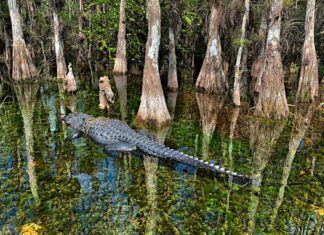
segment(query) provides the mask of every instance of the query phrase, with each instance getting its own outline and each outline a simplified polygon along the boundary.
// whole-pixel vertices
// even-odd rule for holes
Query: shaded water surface
[[[261,186],[231,184],[231,178],[205,174],[182,164],[162,162],[156,158],[134,154],[120,156],[108,155],[98,146],[86,138],[69,141],[65,140],[70,131],[60,120],[60,114],[72,111],[81,111],[97,116],[108,114],[98,111],[98,91],[85,84],[75,96],[64,95],[57,84],[35,84],[11,87],[1,87],[0,100],[0,234],[18,234],[21,229],[38,225],[44,234],[227,234],[323,234],[323,154],[323,115],[311,107],[297,107],[287,122],[275,122],[256,119],[251,116],[251,110],[228,107],[225,98],[185,91],[167,94],[168,107],[174,120],[168,127],[153,132],[157,139],[167,145],[207,160],[214,160],[235,171],[252,176],[262,182]],[[131,124],[138,108],[141,88],[134,78],[116,77],[113,89],[118,95],[110,116]]]

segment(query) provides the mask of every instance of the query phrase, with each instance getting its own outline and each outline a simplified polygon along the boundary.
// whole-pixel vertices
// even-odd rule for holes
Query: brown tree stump
[[[110,109],[110,105],[114,103],[114,94],[111,88],[110,81],[107,75],[102,77],[100,77],[99,82],[99,107],[101,110],[105,110],[109,111]]]

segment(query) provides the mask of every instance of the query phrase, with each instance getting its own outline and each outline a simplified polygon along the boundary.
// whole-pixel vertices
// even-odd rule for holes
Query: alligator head
[[[67,125],[76,130],[82,131],[82,126],[84,123],[86,121],[91,118],[92,118],[92,116],[84,113],[72,113],[68,115],[62,115],[61,118]]]

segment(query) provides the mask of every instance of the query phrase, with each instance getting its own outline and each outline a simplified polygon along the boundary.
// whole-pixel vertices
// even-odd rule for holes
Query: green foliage
[[[91,26],[85,29],[84,32],[87,38],[91,43],[95,45],[97,44],[100,51],[108,53],[111,47],[116,45],[116,40],[118,31],[119,13],[119,8],[118,1],[108,1],[110,2],[99,0],[92,0],[87,3],[85,9],[89,18],[90,23],[91,21]],[[108,14],[105,12],[96,10],[95,7],[99,6],[104,3],[109,4],[109,10]]]
[[[98,50],[106,55],[112,55],[108,58],[111,62],[115,56],[116,51],[119,20],[119,1],[108,0],[91,0],[86,5],[85,9],[87,18],[91,24],[85,27],[83,31],[89,43],[93,44]],[[145,31],[146,33],[145,9],[143,9],[144,1],[139,2],[132,0],[126,2],[126,33],[127,57],[130,62],[134,64],[141,64],[144,60],[144,52],[146,37]],[[108,6],[107,13],[100,10],[104,3]]]
[[[323,80],[324,74],[324,64],[320,63],[319,62],[318,68],[319,78],[322,78]]]
[[[234,38],[232,44],[235,46],[241,46],[239,45],[247,46],[251,44],[252,42],[252,41],[248,39],[244,39],[242,40],[239,38]]]
[[[300,0],[284,0],[283,3],[284,8],[288,8],[295,4],[296,6]]]
[[[127,57],[129,62],[138,66],[142,65],[144,63],[145,47],[146,40],[147,36],[147,32],[146,9],[142,6],[145,6],[145,0],[138,0],[140,1],[132,0],[126,0],[126,25]]]

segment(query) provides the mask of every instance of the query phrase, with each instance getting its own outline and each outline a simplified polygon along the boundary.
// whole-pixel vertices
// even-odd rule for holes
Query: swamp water
[[[76,95],[64,95],[56,83],[0,87],[0,234],[18,234],[22,231],[38,230],[39,234],[311,234],[324,234],[323,154],[323,113],[308,107],[293,113],[288,121],[278,123],[253,118],[251,109],[243,108],[239,109],[228,106],[230,102],[222,98],[188,91],[167,94],[168,107],[174,119],[166,128],[154,132],[158,140],[169,146],[207,160],[214,160],[237,172],[253,176],[263,182],[261,186],[232,184],[230,177],[208,175],[178,163],[166,163],[154,158],[137,154],[110,156],[88,138],[65,141],[70,130],[60,121],[60,114],[75,111],[85,112],[94,116],[108,115],[98,110],[98,91],[91,86],[82,85]],[[127,88],[126,77],[119,77],[113,85],[116,96],[116,101],[109,116],[132,124],[140,101],[141,84],[129,76]]]

